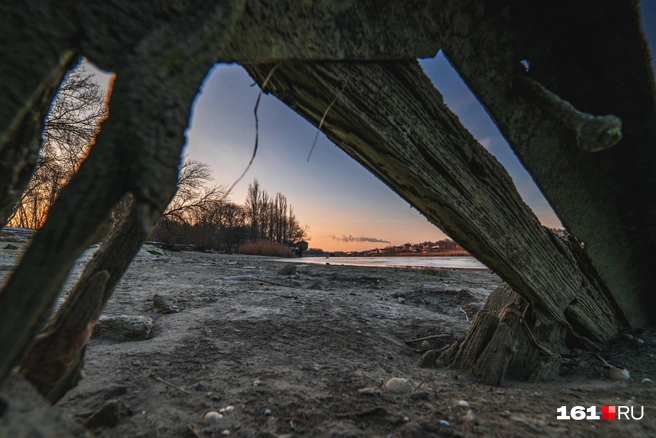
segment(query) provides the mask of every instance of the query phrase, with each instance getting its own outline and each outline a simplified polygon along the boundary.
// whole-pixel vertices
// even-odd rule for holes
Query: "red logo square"
[[[616,406],[602,406],[602,417],[601,415],[602,420],[615,420],[617,419]]]

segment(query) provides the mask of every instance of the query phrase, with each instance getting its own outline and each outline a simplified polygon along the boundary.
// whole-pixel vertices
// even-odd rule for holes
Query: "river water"
[[[471,256],[445,257],[431,256],[433,257],[332,257],[328,258],[324,257],[304,257],[301,259],[304,263],[315,264],[323,264],[357,266],[392,267],[435,268],[466,269],[487,269],[483,264]],[[299,262],[299,259],[292,259],[291,261]]]

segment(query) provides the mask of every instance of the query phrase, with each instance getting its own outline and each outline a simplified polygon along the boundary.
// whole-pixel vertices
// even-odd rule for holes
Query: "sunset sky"
[[[406,202],[321,134],[309,163],[306,159],[316,133],[315,128],[272,96],[264,95],[259,106],[259,148],[257,157],[246,176],[232,191],[230,199],[239,203],[244,202],[248,185],[255,177],[270,194],[281,192],[294,207],[299,222],[310,226],[310,246],[331,250],[361,250],[392,245],[440,240],[446,236]],[[207,163],[212,167],[215,183],[230,186],[245,169],[251,155],[255,134],[253,108],[259,89],[239,65],[217,65],[209,74],[195,103],[185,153],[191,158]],[[422,66],[450,107],[481,144],[497,157],[510,173],[522,197],[546,226],[558,228],[559,222],[550,207],[481,106],[443,56],[439,53],[436,58],[421,61]],[[656,0],[641,0],[643,25],[652,53],[656,53]]]

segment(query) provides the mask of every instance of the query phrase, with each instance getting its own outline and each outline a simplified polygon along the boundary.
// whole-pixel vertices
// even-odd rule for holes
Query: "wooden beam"
[[[528,300],[545,323],[557,322],[569,327],[577,334],[596,341],[606,340],[614,336],[623,322],[622,316],[594,271],[585,266],[578,243],[564,242],[543,227],[521,198],[504,167],[475,140],[443,102],[442,97],[415,60],[383,63],[284,63],[279,66],[266,89],[312,123],[318,125],[327,108],[344,86],[344,90],[326,116],[322,131],[336,144],[380,179],[471,253],[502,277],[516,291]],[[260,85],[274,65],[245,65],[246,69]]]
[[[440,16],[445,27],[441,37],[445,54],[490,114],[520,160],[532,176],[568,231],[585,243],[585,253],[633,326],[652,326],[656,324],[656,269],[656,147],[656,89],[647,45],[641,30],[638,1],[612,0],[593,4],[584,0],[541,0],[530,2],[467,0],[448,10],[459,10],[457,14]],[[578,109],[597,116],[614,115],[622,120],[622,141],[609,149],[592,153],[581,150],[577,145],[577,134],[564,123],[517,91],[513,85],[522,60],[528,61],[529,71],[521,74],[538,82]],[[447,27],[456,18],[467,26]]]

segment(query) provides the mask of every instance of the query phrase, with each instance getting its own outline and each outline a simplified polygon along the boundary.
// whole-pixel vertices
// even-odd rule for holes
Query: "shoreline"
[[[470,256],[466,259],[462,256],[452,257],[411,257],[410,260],[396,260],[406,257],[400,257],[393,256],[389,257],[332,257],[328,258],[320,257],[307,257],[288,259],[282,258],[269,260],[286,263],[299,263],[311,265],[346,266],[388,268],[411,270],[457,270],[468,271],[491,272],[491,270],[474,258]]]

